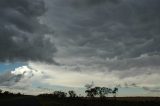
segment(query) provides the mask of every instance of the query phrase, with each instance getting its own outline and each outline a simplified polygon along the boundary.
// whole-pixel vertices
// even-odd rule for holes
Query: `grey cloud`
[[[49,34],[52,34],[53,31],[48,27],[44,24],[41,23],[39,17],[45,14],[46,10],[45,4],[44,4],[43,0],[1,0],[0,3],[0,15],[1,13],[0,22],[1,23],[0,30],[0,60],[1,62],[6,61],[36,61],[49,62],[56,63],[53,59],[53,57],[56,51],[57,51],[55,45],[54,47],[54,43],[50,41],[49,36],[50,38]]]
[[[11,86],[19,82],[23,77],[23,75],[14,75],[10,73],[12,72],[7,72],[0,75],[0,86]]]
[[[48,24],[56,29],[55,33],[57,34],[55,41],[58,49],[57,58],[66,58],[71,57],[68,59],[77,58],[86,58],[86,62],[88,62],[87,59],[93,58],[94,56],[95,60],[100,58],[105,60],[106,59],[111,59],[117,58],[117,61],[111,62],[106,61],[106,64],[101,64],[112,69],[117,69],[121,70],[130,68],[135,67],[144,67],[149,65],[154,67],[159,65],[159,58],[156,59],[155,57],[160,55],[160,48],[159,44],[160,40],[159,33],[160,35],[159,27],[160,29],[160,17],[159,12],[160,8],[158,4],[159,4],[159,0],[140,0],[142,1],[134,0],[123,0],[115,2],[110,0],[104,0],[100,1],[96,0],[92,1],[95,6],[88,6],[88,2],[91,0],[85,1],[76,1],[80,5],[81,3],[81,8],[77,8],[76,6],[72,6],[75,1],[71,0],[67,0],[70,1],[66,3],[66,0],[54,0],[56,1],[47,0],[49,11],[44,19],[49,20]],[[143,59],[145,58],[138,58],[145,54],[147,54],[149,58]],[[97,62],[95,61],[96,64],[100,64]],[[153,62],[151,64],[150,60]]]
[[[118,0],[75,0],[77,1],[73,0],[68,0],[72,5],[73,6],[77,8],[78,7],[82,7],[93,6],[98,5],[103,3],[107,3],[105,2],[110,3],[117,3],[120,1]]]
[[[144,86],[140,86],[135,83],[131,83],[131,84],[126,83],[123,85],[119,85],[116,87],[123,88],[132,88],[130,87],[140,88],[146,91],[148,91],[153,93],[156,92],[154,93],[159,93],[160,91],[160,87],[150,87]]]
[[[146,55],[142,56],[144,55],[141,56],[137,58],[129,59],[131,58],[127,59],[120,59],[122,60],[114,59],[111,60],[109,59],[103,62],[103,65],[107,65],[110,70],[118,69],[121,70],[125,70],[131,68],[135,68],[133,67],[137,68],[141,68],[143,67],[154,68],[159,67],[160,63],[160,56],[158,55],[150,56]]]
[[[160,92],[160,88],[158,87],[154,88],[148,87],[141,87],[145,90],[151,92],[158,92],[156,93]]]

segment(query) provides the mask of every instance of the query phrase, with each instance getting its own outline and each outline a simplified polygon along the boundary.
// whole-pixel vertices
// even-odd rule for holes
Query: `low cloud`
[[[151,92],[159,93],[160,91],[160,87],[156,88],[158,87],[154,88],[146,87],[141,87],[145,90]]]

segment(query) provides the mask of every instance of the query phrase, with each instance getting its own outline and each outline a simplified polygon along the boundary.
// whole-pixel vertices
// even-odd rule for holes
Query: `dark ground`
[[[45,97],[27,96],[20,96],[14,97],[16,96],[11,97],[9,96],[7,97],[0,97],[0,106],[160,106],[160,98],[152,97],[126,97],[108,98],[59,98]]]
[[[32,96],[19,96],[17,97],[4,97],[2,98],[1,96],[0,101],[0,106],[42,106],[39,101],[38,101],[36,97]]]

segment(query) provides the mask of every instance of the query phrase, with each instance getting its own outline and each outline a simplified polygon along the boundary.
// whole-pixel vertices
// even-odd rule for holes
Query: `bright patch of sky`
[[[74,90],[79,95],[85,96],[86,95],[85,92],[86,88],[84,86],[85,84],[90,83],[93,81],[94,81],[94,86],[103,86],[107,87],[112,88],[116,86],[119,88],[119,91],[117,96],[157,96],[160,94],[157,92],[149,92],[152,90],[152,91],[157,89],[152,89],[151,89],[150,85],[146,86],[140,85],[140,81],[138,85],[134,84],[136,83],[126,82],[130,80],[129,79],[125,80],[126,79],[119,79],[119,83],[122,85],[113,84],[114,80],[115,80],[114,75],[108,75],[109,73],[107,75],[97,74],[93,73],[91,77],[90,74],[89,74],[81,72],[77,72],[67,71],[67,73],[64,73],[63,67],[51,66],[45,65],[45,66],[32,63],[29,64],[24,66],[22,66],[18,67],[11,71],[11,73],[15,78],[19,76],[20,75],[22,75],[21,79],[13,84],[9,86],[1,86],[0,88],[6,90],[8,90],[14,92],[18,91],[27,94],[31,94],[36,95],[40,93],[51,93],[58,90],[62,91],[67,92],[70,90]],[[132,80],[138,79],[141,80],[138,78],[132,78]],[[92,80],[96,77],[98,78],[96,80]],[[146,87],[145,89],[142,87]],[[113,81],[111,79],[112,77]],[[147,89],[149,90],[144,90]]]
[[[26,63],[18,62],[14,63],[0,63],[0,73],[2,73],[6,71],[10,71],[15,69],[16,68],[20,67],[24,65],[26,65]]]

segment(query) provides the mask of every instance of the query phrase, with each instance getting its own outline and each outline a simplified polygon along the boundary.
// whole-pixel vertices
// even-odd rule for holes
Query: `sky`
[[[55,90],[60,90],[65,91],[70,90],[74,90],[80,94],[84,94],[84,85],[93,82],[95,86],[115,87],[119,88],[118,96],[160,96],[160,43],[160,15],[159,13],[160,9],[160,0],[11,0],[0,0],[0,25],[0,89],[13,91],[14,92],[20,91],[26,94],[37,94],[45,92],[52,92]]]

